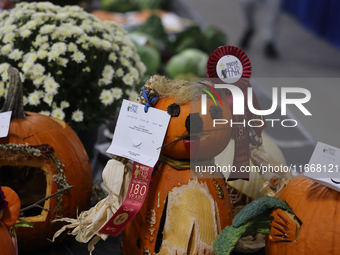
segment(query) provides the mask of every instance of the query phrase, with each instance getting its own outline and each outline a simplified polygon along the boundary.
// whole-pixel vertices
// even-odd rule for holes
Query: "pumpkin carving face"
[[[22,213],[21,218],[34,224],[34,228],[18,228],[17,234],[20,251],[37,249],[52,244],[45,238],[52,238],[54,232],[59,229],[60,225],[51,222],[61,216],[76,217],[77,211],[81,211],[89,207],[92,181],[92,174],[90,162],[82,144],[75,132],[63,121],[35,113],[29,112],[24,113],[22,107],[22,92],[20,96],[21,82],[16,88],[9,91],[7,98],[11,98],[16,106],[12,109],[6,109],[6,102],[2,111],[13,110],[8,136],[0,139],[0,184],[11,187],[19,196],[22,209],[70,185],[77,186],[62,194],[52,197],[39,204],[42,208],[34,207]],[[16,80],[14,71],[9,73],[10,81]]]
[[[271,255],[296,255],[300,254],[317,255],[321,254],[326,255],[331,255],[340,254],[340,247],[336,241],[340,233],[339,212],[339,199],[340,193],[321,184],[315,182],[307,178],[293,178],[287,185],[278,196],[281,200],[285,200],[302,222],[297,238],[293,241],[287,243],[287,238],[282,238],[282,241],[278,240],[277,236],[268,236],[266,239],[266,254]],[[293,230],[291,223],[288,228]]]
[[[194,99],[180,102],[181,93],[167,92],[174,87],[180,90],[183,85],[185,91],[190,84],[167,80],[158,76],[154,76],[153,88],[160,96],[155,108],[167,111],[171,117],[162,147],[161,156],[153,171],[148,193],[145,201],[140,210],[137,214],[122,232],[122,250],[125,255],[134,254],[144,254],[148,255],[155,254],[163,255],[174,254],[185,254],[210,255],[214,254],[212,245],[219,232],[232,222],[232,211],[228,193],[225,182],[220,173],[211,174],[208,178],[192,178],[190,167],[190,160],[194,159],[203,162],[213,164],[212,159],[226,147],[231,135],[231,130],[228,125],[213,128],[213,118],[230,119],[230,111],[226,103],[215,105],[214,100],[207,99],[207,115],[202,115],[200,95]],[[162,87],[159,83],[166,84]]]
[[[171,117],[167,132],[164,141],[164,145],[162,149],[162,154],[175,159],[211,159],[223,151],[229,142],[232,131],[228,124],[213,126],[213,119],[225,119],[229,121],[231,118],[231,113],[226,101],[222,101],[222,106],[218,102],[216,106],[214,102],[211,98],[207,99],[207,115],[201,115],[201,99],[199,98],[181,105],[177,104],[175,98],[171,97],[161,98],[157,103],[155,108],[170,112]],[[187,137],[177,142],[175,140],[182,136],[187,133]],[[173,109],[177,107],[177,111]],[[190,158],[190,150],[192,154]]]

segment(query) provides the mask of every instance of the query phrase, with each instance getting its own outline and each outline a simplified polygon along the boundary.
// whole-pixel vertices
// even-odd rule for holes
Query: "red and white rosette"
[[[243,90],[250,85],[248,83],[252,73],[252,68],[251,63],[248,57],[245,52],[238,48],[234,46],[221,46],[212,52],[208,60],[206,68],[208,78],[215,79],[213,78],[218,78],[224,83],[233,84]],[[227,77],[222,76],[224,72]]]
[[[221,83],[233,84],[242,90],[246,99],[247,93],[247,88],[251,86],[249,82],[252,72],[251,62],[245,52],[238,48],[233,46],[222,46],[213,51],[208,60],[206,69],[208,78],[214,83]],[[241,173],[240,170],[241,166],[245,166],[249,164],[250,151],[249,148],[249,126],[237,125],[233,126],[233,130],[235,142],[233,165],[237,167],[238,171],[237,173],[232,173],[228,176],[225,176],[229,181],[235,179],[243,179],[248,180],[249,176],[249,173]],[[240,122],[244,119],[248,119],[250,117],[248,109],[244,116],[237,116],[233,115],[233,123]],[[231,112],[233,107],[233,97],[228,89],[226,91],[227,96],[226,96]]]

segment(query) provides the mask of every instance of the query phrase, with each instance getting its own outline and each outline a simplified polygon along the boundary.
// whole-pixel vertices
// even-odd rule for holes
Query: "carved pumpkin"
[[[201,115],[201,103],[200,98],[178,105],[174,97],[165,97],[160,94],[160,98],[155,107],[167,111],[172,116],[168,128],[164,141],[161,157],[155,167],[146,199],[140,211],[124,230],[122,234],[122,250],[125,255],[132,254],[214,254],[212,245],[219,232],[232,222],[232,210],[224,179],[218,174],[210,175],[206,178],[192,178],[189,159],[194,155],[194,159],[212,165],[214,157],[226,147],[230,139],[232,130],[219,127],[213,128],[212,123],[212,117],[207,111],[207,115]],[[226,101],[222,107],[219,103],[220,112],[219,119],[230,119],[230,112]],[[185,134],[189,134],[188,140],[192,139],[199,140],[198,148],[194,147],[195,153],[192,152],[193,147],[184,145],[191,142],[179,138]],[[159,78],[168,85],[165,86],[172,86],[172,82],[159,77],[155,75],[151,80],[156,91]],[[214,101],[207,99],[207,109],[214,105]],[[190,118],[190,114],[195,114],[194,118]],[[200,119],[196,124],[194,119]],[[192,123],[197,125],[192,129]]]
[[[0,255],[16,255],[16,250],[12,240],[12,238],[9,232],[9,228],[15,223],[18,218],[19,214],[20,206],[20,201],[18,196],[13,190],[8,187],[0,187],[0,191],[2,190],[4,194],[5,199],[8,203],[6,207],[2,210],[0,210],[0,236],[1,244]],[[0,197],[0,203],[1,201],[1,195]]]
[[[51,222],[61,216],[76,217],[77,213],[89,207],[92,181],[92,174],[90,162],[82,144],[75,132],[63,121],[32,112],[24,112],[22,104],[22,86],[16,69],[9,67],[10,88],[2,112],[12,110],[12,117],[8,136],[0,139],[0,184],[11,187],[19,195],[22,207],[26,207],[64,188],[68,185],[76,185],[67,192],[51,198],[40,204],[44,209],[35,207],[24,212],[21,217],[25,220],[34,224],[34,228],[17,228],[19,250],[32,250],[44,247],[52,243],[46,239],[53,237],[54,232],[59,229],[60,225]]]
[[[339,208],[339,199],[340,193],[321,184],[315,182],[307,178],[293,178],[281,192],[278,197],[279,198],[286,201],[292,209],[296,215],[303,222],[296,241],[287,242],[287,238],[278,238],[274,235],[266,237],[266,254],[270,255],[283,254],[295,255],[300,254],[317,255],[321,254],[326,255],[331,255],[340,254],[340,247],[336,241],[340,233]]]

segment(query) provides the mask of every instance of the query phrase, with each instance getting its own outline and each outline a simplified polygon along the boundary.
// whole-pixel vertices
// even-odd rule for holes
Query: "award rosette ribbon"
[[[215,84],[232,84],[241,90],[243,94],[243,98],[247,98],[248,88],[252,87],[249,81],[252,73],[252,67],[249,59],[245,52],[238,48],[233,46],[222,46],[213,51],[208,60],[206,69],[208,78]],[[248,120],[258,119],[264,125],[260,125],[255,121],[251,122],[253,126],[259,126],[254,128],[258,136],[261,137],[262,130],[266,127],[266,124],[262,117],[254,114],[250,112],[246,102],[248,100],[244,100],[244,115],[234,114],[233,106],[234,102],[233,101],[237,99],[230,90],[225,89],[227,99],[230,109],[233,114],[233,134],[235,142],[233,165],[237,168],[237,173],[231,173],[228,179],[229,181],[235,179],[249,179],[249,173],[241,173],[239,167],[249,165],[250,150],[249,149],[249,131]],[[253,104],[256,109],[260,109],[258,101],[253,91]]]

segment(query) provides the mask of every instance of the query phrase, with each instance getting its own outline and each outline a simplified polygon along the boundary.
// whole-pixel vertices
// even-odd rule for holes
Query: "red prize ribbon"
[[[262,116],[255,115],[250,112],[247,106],[247,88],[252,86],[249,82],[252,72],[251,62],[245,52],[238,48],[233,46],[222,46],[213,51],[208,60],[206,69],[207,71],[207,76],[211,79],[213,83],[216,83],[218,78],[218,83],[226,83],[235,85],[242,90],[245,100],[245,115],[233,115],[233,123],[242,123],[245,118],[246,122],[245,127],[241,124],[236,124],[236,128],[233,128],[235,143],[234,158],[233,165],[237,167],[238,171],[235,173],[231,173],[228,180],[241,179],[249,180],[249,173],[240,173],[240,167],[248,165],[250,153],[249,148],[249,129],[247,122],[250,119],[263,119]],[[229,90],[225,90],[228,103],[231,110],[233,113],[233,98],[231,93]],[[253,104],[256,109],[260,109],[258,101],[253,91]],[[262,130],[266,127],[265,121],[263,126],[255,128],[257,134],[260,138]]]
[[[99,231],[99,233],[104,234],[111,235],[116,237],[127,225],[135,216],[138,212],[142,206],[145,200],[148,190],[151,179],[153,168],[136,162],[134,162],[133,169],[132,179],[130,183],[129,190],[125,199],[123,203],[117,211],[111,218]]]

